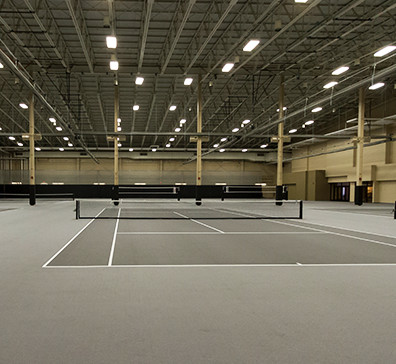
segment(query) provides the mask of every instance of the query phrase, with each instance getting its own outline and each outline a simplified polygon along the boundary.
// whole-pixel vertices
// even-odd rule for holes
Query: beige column
[[[363,161],[364,136],[364,125],[365,103],[365,90],[363,87],[359,89],[359,100],[358,123],[357,147],[356,170],[356,186],[362,186]]]
[[[114,186],[118,186],[119,184],[119,157],[118,140],[115,136],[114,141]],[[114,103],[114,132],[117,133],[119,113],[119,93],[118,84],[115,84]]]
[[[278,123],[278,138],[277,161],[277,166],[276,197],[277,200],[282,200],[282,196],[283,174],[283,153],[284,131],[284,121]],[[283,119],[284,115],[284,109],[283,111],[284,103],[284,77],[282,74],[281,79],[279,93],[279,120]]]
[[[202,100],[201,79],[201,75],[198,75],[197,99],[197,133],[201,133],[202,131]],[[199,186],[202,184],[202,139],[199,135],[197,142],[197,152],[196,175],[196,185]]]
[[[35,145],[34,140],[35,136],[34,117],[34,97],[33,92],[30,97],[29,106],[29,204],[34,206],[36,202],[35,173]]]

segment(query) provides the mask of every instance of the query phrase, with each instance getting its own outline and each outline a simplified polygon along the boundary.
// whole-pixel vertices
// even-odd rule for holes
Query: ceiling
[[[157,144],[160,150],[178,151],[193,150],[195,144],[189,139],[196,131],[196,114],[198,75],[202,78],[203,112],[203,133],[210,138],[203,145],[205,152],[215,152],[214,144],[224,137],[229,138],[219,146],[231,150],[256,151],[269,142],[269,137],[277,133],[280,80],[284,77],[285,111],[285,133],[294,128],[299,129],[292,136],[292,143],[344,129],[346,119],[357,116],[358,88],[379,81],[385,82],[385,88],[367,92],[367,96],[376,106],[395,97],[396,69],[396,51],[380,58],[373,56],[376,50],[396,42],[396,4],[394,0],[309,0],[305,3],[296,3],[292,0],[183,0],[175,1],[153,0],[138,1],[90,0],[0,0],[0,61],[4,66],[0,71],[0,147],[4,151],[27,150],[28,145],[20,136],[29,131],[29,111],[18,106],[22,102],[29,104],[30,96],[34,91],[36,133],[42,134],[42,140],[35,142],[43,150],[57,150],[60,146],[68,150],[85,149],[89,154],[110,149],[113,143],[108,138],[114,130],[114,107],[115,83],[119,91],[119,114],[122,131],[121,150],[146,150]],[[261,40],[252,52],[244,52],[243,47],[251,38]],[[116,49],[106,48],[106,38],[115,34],[119,43]],[[332,71],[341,66],[349,66],[349,71],[339,76],[332,76]],[[112,57],[120,62],[118,71],[110,71],[109,64]],[[234,68],[228,74],[221,71],[226,62],[235,62]],[[333,80],[339,82],[334,88],[324,89],[323,85]],[[49,117],[54,117],[63,130],[57,132]],[[178,134],[174,131],[181,119],[187,119]],[[302,123],[313,118],[316,122],[302,130]],[[135,85],[136,75],[144,77],[143,85]],[[191,86],[183,85],[186,76],[194,78]],[[317,105],[324,109],[315,115],[310,111]],[[240,123],[246,119],[251,122],[242,128]],[[169,105],[177,105],[176,111],[169,111]],[[139,111],[133,111],[132,105],[139,105]],[[15,135],[16,141],[9,140],[8,135]],[[238,133],[231,132],[234,127],[240,127]],[[175,140],[165,147],[173,135]]]

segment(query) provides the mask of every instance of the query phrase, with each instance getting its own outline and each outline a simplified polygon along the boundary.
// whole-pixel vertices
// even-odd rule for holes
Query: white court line
[[[396,248],[396,245],[379,241],[370,239],[363,238],[352,235],[345,234],[328,231],[316,228],[313,228],[304,226],[304,228],[311,230],[317,231],[329,234],[331,234],[339,236],[346,237],[350,238],[364,241],[369,242],[376,244],[393,247],[394,248]],[[297,227],[299,227],[299,225],[278,221],[273,221],[271,222]]]
[[[109,258],[108,262],[108,266],[112,266],[114,253],[115,248],[116,238],[120,219],[121,207],[118,212],[117,219],[113,236],[112,244]]]
[[[43,268],[45,267],[55,259],[61,252],[77,238],[94,220],[95,222],[96,217],[100,215],[105,209],[104,207],[95,217],[94,219],[93,219],[87,224],[75,235],[54,255],[42,266]]]
[[[306,267],[389,267],[387,266],[395,267],[396,263],[333,263],[335,264],[327,263],[321,263],[317,264],[313,263],[304,264],[298,263],[293,264],[212,264],[168,265],[110,265],[112,266],[104,265],[78,266],[49,266],[43,267],[49,269],[77,269],[100,268],[212,268],[210,267],[217,268],[234,268],[275,267],[299,267],[297,268]]]
[[[322,232],[308,231],[300,232],[302,231],[294,232],[283,232],[275,231],[277,232],[259,231],[255,232],[249,231],[244,232],[243,230],[238,232],[224,232],[225,235],[281,235],[285,235],[292,234],[290,235],[301,234],[326,234]],[[181,231],[171,232],[149,232],[118,232],[117,235],[219,235],[214,232],[185,232]]]
[[[386,215],[380,215],[368,214],[361,212],[350,212],[333,210],[329,210],[313,209],[314,210],[319,210],[323,212],[326,212],[340,214],[351,214],[357,216],[363,216],[374,217],[383,219],[384,217],[393,219],[392,212],[389,213],[390,216]],[[391,208],[390,210],[392,210]]]
[[[175,211],[174,212],[174,213],[180,216],[188,219],[196,223],[211,229],[223,234],[224,234],[224,231],[221,230],[206,224],[201,222],[194,219],[189,218],[189,217],[179,213]]]

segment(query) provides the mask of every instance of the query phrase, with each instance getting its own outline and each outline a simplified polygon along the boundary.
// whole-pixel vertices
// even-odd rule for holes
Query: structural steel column
[[[30,205],[35,205],[36,201],[35,173],[35,146],[34,139],[35,135],[34,134],[35,130],[34,123],[34,94],[32,93],[30,97],[29,104],[29,201]]]
[[[202,140],[200,136],[198,136],[197,141],[197,148],[196,171],[196,203],[199,204],[201,200],[200,187],[202,183]],[[201,80],[201,76],[199,73],[198,77],[197,98],[197,133],[202,133],[202,97]]]
[[[118,145],[119,141],[117,137],[114,137],[114,199],[118,199],[119,173],[119,154]],[[116,82],[114,87],[114,132],[117,133],[119,113],[119,94],[118,83]]]
[[[359,100],[358,123],[357,148],[356,171],[356,177],[355,200],[355,205],[362,205],[363,201],[363,188],[362,184],[363,184],[362,178],[363,170],[363,159],[364,137],[364,129],[365,107],[365,88],[361,87],[359,90]]]
[[[282,200],[283,198],[283,153],[284,131],[284,121],[278,123],[278,133],[277,166],[277,171],[276,194],[276,200]],[[282,74],[281,79],[279,93],[279,120],[283,119],[284,115],[284,77]]]

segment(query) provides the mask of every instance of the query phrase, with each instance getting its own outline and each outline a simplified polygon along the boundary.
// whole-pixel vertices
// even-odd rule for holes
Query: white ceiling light
[[[283,111],[287,110],[287,107],[283,107]],[[278,107],[277,112],[279,112],[279,108]]]
[[[260,42],[260,40],[257,40],[253,39],[251,40],[244,46],[243,51],[248,52],[252,51],[253,49],[257,47],[257,46]]]
[[[17,145],[21,147],[23,146],[23,143],[19,142],[17,142]]]
[[[295,3],[306,3],[309,1],[307,0],[295,0]]]
[[[69,147],[73,147],[73,144],[69,142],[68,145]]]
[[[63,152],[64,150],[65,149],[61,147],[60,149],[59,147],[59,151]]]
[[[234,132],[235,133],[239,131],[239,128],[235,128],[231,130],[233,131],[231,132]]]
[[[157,150],[157,148],[152,148],[152,150],[151,148],[152,152],[156,152]]]
[[[168,140],[171,142],[172,142],[176,139],[173,137],[172,137]]]
[[[180,126],[179,128],[178,126],[176,129],[175,127],[175,132],[180,132],[181,130]]]
[[[59,125],[58,127],[56,127],[57,132],[58,131],[62,131],[62,129]]]
[[[247,152],[249,150],[245,149],[242,149],[242,152]]]
[[[234,63],[227,63],[223,66],[222,71],[223,72],[230,72],[233,67],[234,67]]]
[[[268,144],[264,144],[259,147],[261,148],[265,148],[269,145]]]
[[[221,138],[220,141],[223,142],[227,141],[227,138],[225,137],[223,138]]]
[[[184,85],[188,86],[192,84],[193,80],[193,78],[187,77],[186,79],[185,77],[184,84]]]
[[[310,125],[314,123],[314,120],[310,120],[306,122],[305,121],[304,125]]]
[[[118,126],[117,129],[117,131],[122,131],[122,127],[120,126]]]
[[[312,110],[313,114],[314,113],[322,111],[322,107],[317,107],[313,109]]]
[[[328,89],[333,87],[339,83],[335,81],[332,81],[328,83],[323,86],[324,89]]]
[[[219,144],[217,143],[213,145],[213,148],[215,148],[219,147]]]
[[[133,148],[129,148],[129,152],[132,152],[134,149]]]
[[[52,117],[48,119],[50,120],[49,121],[53,123],[54,125],[56,123],[56,119]]]
[[[68,141],[69,139],[69,138],[65,136],[64,138],[63,136],[63,140]]]
[[[250,120],[247,119],[243,121],[242,124],[246,125],[246,124],[250,123]]]
[[[133,108],[134,111],[138,111],[139,109],[139,105],[134,105]]]
[[[13,140],[15,140],[15,137],[13,136],[9,136],[9,140],[15,141]]]
[[[41,151],[41,148],[39,147],[35,147],[36,152],[37,151]]]
[[[347,66],[343,66],[338,68],[332,72],[332,75],[339,75],[349,70],[349,67]]]
[[[144,81],[144,78],[140,76],[137,76],[135,80],[135,84],[138,85],[142,85]]]
[[[1,62],[0,64],[0,69],[3,68],[4,68],[4,66]]]
[[[121,123],[121,118],[117,118],[117,122],[120,123]]]
[[[396,49],[396,46],[390,45],[392,46],[387,46],[381,49],[374,54],[374,57],[382,57],[390,53]]]
[[[185,124],[186,123],[186,119],[181,119],[180,122],[180,124]]]
[[[221,153],[226,151],[224,150],[226,149],[220,149],[219,152],[221,152]]]
[[[289,130],[289,133],[291,134],[297,132],[297,129],[293,129]]]
[[[122,143],[118,143],[118,145],[117,143],[118,147],[122,147]]]
[[[24,109],[28,109],[28,106],[24,103],[20,103],[19,106]]]
[[[176,105],[171,105],[169,108],[170,111],[175,111],[177,107]]]
[[[116,60],[111,60],[110,63],[110,70],[117,71],[119,67],[119,62]]]
[[[166,144],[166,148],[168,148],[172,146],[170,145],[172,144],[168,143]]]
[[[107,36],[106,39],[107,48],[115,49],[117,46],[117,38],[114,36]]]
[[[384,86],[386,84],[381,82],[380,82],[375,84],[374,84],[369,87],[370,90],[375,90],[380,88]]]

